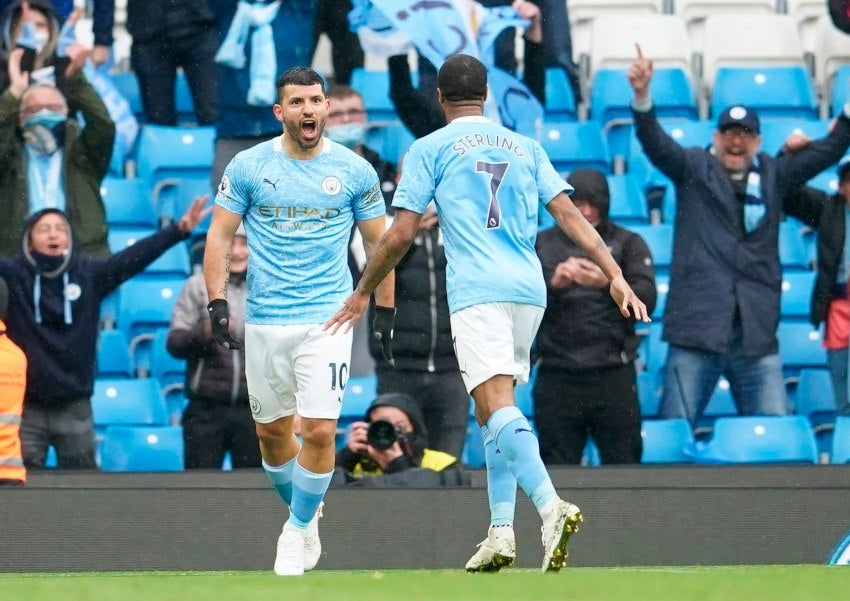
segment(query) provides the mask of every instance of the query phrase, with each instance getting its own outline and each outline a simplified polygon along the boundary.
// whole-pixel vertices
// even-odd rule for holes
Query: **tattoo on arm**
[[[219,291],[222,296],[226,301],[227,298],[228,284],[229,280],[229,276],[231,268],[231,256],[230,252],[226,252],[224,256],[225,267],[224,280],[221,287]]]

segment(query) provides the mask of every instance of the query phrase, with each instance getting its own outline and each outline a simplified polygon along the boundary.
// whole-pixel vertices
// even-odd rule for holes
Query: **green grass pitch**
[[[557,574],[542,574],[533,570],[506,570],[498,574],[467,574],[462,570],[314,571],[300,578],[281,578],[267,572],[164,572],[41,574],[0,574],[0,596],[7,601],[266,601],[386,601],[506,601],[510,600],[619,601],[803,601],[846,598],[850,576],[850,567],[805,565],[795,566],[670,567],[636,568],[568,568]]]

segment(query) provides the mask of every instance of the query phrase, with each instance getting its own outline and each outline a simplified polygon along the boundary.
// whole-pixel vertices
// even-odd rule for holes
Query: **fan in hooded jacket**
[[[146,238],[107,258],[84,256],[76,251],[72,227],[66,215],[57,209],[44,209],[33,214],[25,224],[19,253],[0,262],[0,275],[9,285],[9,302],[6,321],[8,337],[23,350],[27,358],[27,382],[21,428],[24,463],[28,469],[43,469],[48,445],[56,449],[59,469],[95,469],[94,432],[90,399],[93,389],[101,301],[122,283],[141,271],[172,246],[186,239],[209,210],[204,208],[206,197],[196,199],[177,223]]]

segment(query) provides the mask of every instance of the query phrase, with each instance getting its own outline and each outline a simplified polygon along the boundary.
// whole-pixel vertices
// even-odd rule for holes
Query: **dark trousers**
[[[338,84],[350,85],[353,69],[364,66],[364,53],[357,34],[350,31],[347,16],[352,7],[351,0],[319,0],[317,9],[313,48],[314,52],[321,33],[325,33],[331,42],[331,59],[334,72],[334,81]]]
[[[247,403],[231,406],[211,406],[194,402],[190,402],[183,415],[182,421],[184,442],[184,463],[186,469],[220,469],[226,452],[230,451],[233,468],[248,468],[261,467],[261,457],[254,421]]]
[[[85,398],[76,400],[56,408],[45,408],[25,403],[20,431],[23,457],[26,468],[30,470],[44,469],[48,447],[53,446],[56,452],[59,469],[96,469],[94,429],[90,399]]]
[[[469,411],[470,398],[465,388],[459,371],[433,373],[416,371],[390,370],[380,367],[375,367],[378,381],[377,393],[403,392],[414,398],[423,413],[428,434],[428,448],[445,452],[454,456],[460,458],[465,440]]]
[[[219,34],[214,30],[198,30],[197,35],[184,36],[178,39],[165,38],[133,43],[131,50],[131,65],[139,81],[143,106],[148,122],[154,124],[172,126],[177,124],[176,95],[176,78],[178,66],[184,70],[192,96],[198,125],[213,125],[218,118],[219,67],[213,60],[219,44]]]
[[[620,367],[577,373],[543,366],[539,368],[534,389],[534,424],[539,436],[541,456],[545,464],[580,464],[588,436],[592,436],[599,450],[603,464],[640,463],[642,450],[640,406],[637,399],[635,370],[633,363]]]

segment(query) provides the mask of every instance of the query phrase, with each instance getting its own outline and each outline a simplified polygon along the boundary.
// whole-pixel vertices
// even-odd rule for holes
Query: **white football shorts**
[[[520,384],[528,381],[530,366],[530,348],[542,320],[544,309],[534,305],[509,302],[495,302],[473,305],[451,314],[451,327],[457,359],[467,391],[471,392],[475,387],[496,375],[512,375]]]
[[[289,325],[267,325],[245,324],[246,374],[250,405],[254,420],[259,423],[267,423],[295,413],[307,418],[338,419],[340,415],[344,385],[348,381],[353,332],[331,334],[322,330],[323,324]]]

